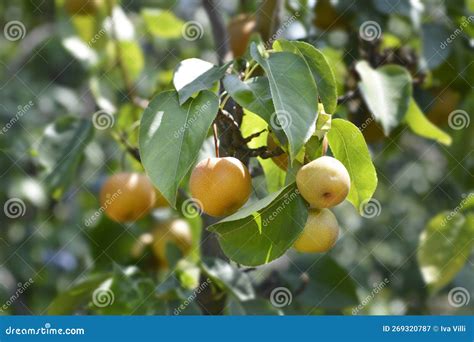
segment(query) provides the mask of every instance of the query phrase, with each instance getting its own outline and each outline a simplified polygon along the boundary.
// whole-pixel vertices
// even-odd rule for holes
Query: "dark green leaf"
[[[287,52],[278,52],[272,53],[266,58],[259,52],[256,44],[252,42],[251,51],[251,55],[265,71],[269,81],[275,111],[273,121],[278,121],[282,129],[285,133],[288,139],[290,161],[292,162],[305,143],[309,140],[315,129],[315,123],[317,118],[318,108],[317,88],[308,66],[304,59],[298,55]]]
[[[54,123],[46,127],[44,134],[38,148],[38,157],[40,162],[46,169],[46,177],[45,182],[55,198],[59,198],[73,180],[85,148],[93,136],[93,128],[91,121],[67,116],[60,118]]]
[[[219,284],[224,287],[237,298],[242,301],[251,300],[255,298],[255,292],[249,276],[245,273],[241,271],[236,267],[220,259],[216,258],[212,259],[208,258],[203,260],[202,266],[204,271],[211,279],[211,281]]]
[[[252,78],[246,81],[241,81],[237,75],[227,75],[223,80],[223,84],[226,90],[235,101],[241,106],[258,115],[269,124],[271,124],[271,116],[275,111],[272,100],[268,78],[263,76]]]
[[[244,208],[232,215],[209,227],[208,229],[218,234],[220,244],[227,256],[235,262],[245,265],[258,265],[270,262],[284,254],[293,244],[305,225],[307,217],[307,208],[305,202],[296,190],[296,186],[294,183]]]
[[[299,305],[300,312],[307,314],[314,313],[317,309],[334,310],[338,310],[359,304],[355,284],[348,272],[337,263],[330,256],[318,256],[305,254],[307,255],[299,255],[293,260],[289,271],[282,272],[282,275],[294,283],[295,276],[299,278],[302,273],[306,273],[309,278],[309,282],[305,287],[303,292],[293,300]]]
[[[295,41],[277,40],[273,45],[273,47],[282,51],[286,51],[296,53],[302,56],[308,65],[316,82],[320,98],[326,112],[332,114],[335,112],[337,105],[337,87],[334,74],[330,66],[323,53],[310,44],[303,42]]]
[[[171,205],[175,207],[178,187],[194,163],[211,125],[217,113],[218,105],[218,99],[216,95],[208,91],[202,91],[195,99],[189,99],[182,107],[179,103],[177,91],[166,91],[153,98],[143,115],[140,128],[140,151],[143,165],[152,181]]]
[[[73,286],[67,289],[56,297],[52,302],[48,308],[48,315],[70,315],[75,313],[75,311],[84,306],[91,300],[93,291],[102,283],[107,279],[111,277],[111,273],[101,273],[92,275]]]

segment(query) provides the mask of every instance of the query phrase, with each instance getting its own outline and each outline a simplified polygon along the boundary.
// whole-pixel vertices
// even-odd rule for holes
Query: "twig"
[[[212,31],[215,44],[216,51],[218,56],[219,62],[222,65],[230,56],[229,50],[229,46],[227,32],[225,25],[220,13],[219,9],[213,0],[202,0],[203,6],[207,14],[212,27]]]

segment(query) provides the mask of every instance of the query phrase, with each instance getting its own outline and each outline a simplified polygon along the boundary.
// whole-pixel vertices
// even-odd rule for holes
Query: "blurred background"
[[[472,314],[474,309],[474,259],[472,254],[474,239],[474,124],[471,119],[474,112],[474,0],[443,1],[439,0],[299,1],[98,0],[92,1],[9,0],[0,2],[0,204],[0,314],[456,314]],[[98,192],[107,176],[125,170],[143,171],[133,156],[137,143],[137,123],[147,102],[155,93],[171,88],[175,66],[185,58],[198,58],[216,64],[230,58],[245,64],[247,43],[259,37],[264,41],[280,38],[309,42],[324,53],[334,70],[341,100],[335,115],[350,120],[360,128],[366,139],[378,173],[379,184],[370,208],[361,217],[347,202],[335,208],[343,231],[337,244],[327,255],[300,255],[292,250],[275,262],[250,270],[218,258],[202,258],[199,240],[209,218],[162,206],[146,217],[133,223],[121,224],[111,221],[99,211]],[[450,143],[425,139],[403,124],[386,137],[371,116],[357,91],[356,62],[363,59],[375,66],[397,64],[407,68],[414,79],[414,96],[426,117],[451,137]],[[191,234],[191,252],[186,257],[172,252],[158,258],[153,248],[153,232],[157,226],[170,224],[183,219]],[[103,121],[93,120],[103,113]]]

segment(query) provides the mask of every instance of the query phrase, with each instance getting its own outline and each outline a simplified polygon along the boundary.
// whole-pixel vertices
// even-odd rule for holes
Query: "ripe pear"
[[[192,234],[190,226],[186,220],[180,219],[174,219],[156,226],[153,233],[153,244],[152,246],[153,252],[161,265],[165,267],[167,266],[166,250],[168,243],[172,243],[178,247],[183,255],[187,255],[190,251],[192,247]]]
[[[251,178],[247,167],[237,159],[232,157],[225,157],[221,158],[208,158],[203,160],[198,163],[192,172],[190,179],[190,190],[193,198],[197,200],[197,203],[206,214],[217,217],[230,215],[238,210],[249,198],[251,191]]]
[[[294,248],[300,252],[309,253],[318,253],[325,252],[332,248],[336,242],[339,234],[339,226],[335,215],[328,209],[310,209],[309,211],[308,218],[302,233],[294,244]]]
[[[104,183],[100,192],[100,204],[106,215],[114,221],[121,222],[135,221],[148,214],[155,204],[156,200],[156,195],[155,190],[150,180],[146,175],[138,173],[128,173],[124,172],[110,176]]]
[[[66,0],[65,5],[66,12],[70,15],[92,15],[96,14],[99,9],[103,4],[103,0]]]
[[[254,15],[248,14],[241,14],[233,18],[232,18],[228,25],[229,43],[232,53],[235,58],[243,56],[245,53],[252,33],[255,29],[256,25],[256,20]]]
[[[327,156],[323,156],[312,161],[301,168],[296,175],[296,181],[299,192],[308,203],[314,208],[330,208],[342,202],[347,196],[349,192],[351,182],[349,174],[347,170],[343,164],[335,158]]]
[[[287,170],[288,166],[288,155],[287,153],[283,153],[279,155],[271,158],[274,163],[281,169],[285,171]],[[280,147],[275,140],[273,136],[273,134],[268,134],[267,139],[267,146],[268,150],[273,151]]]
[[[155,208],[164,208],[169,206],[168,202],[158,189],[155,189],[156,197]]]

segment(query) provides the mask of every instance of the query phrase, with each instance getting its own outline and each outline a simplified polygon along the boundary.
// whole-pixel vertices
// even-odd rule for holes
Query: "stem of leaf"
[[[218,138],[217,129],[217,125],[215,122],[213,125],[213,126],[214,146],[215,144],[215,155],[218,159],[219,157],[219,149]]]

